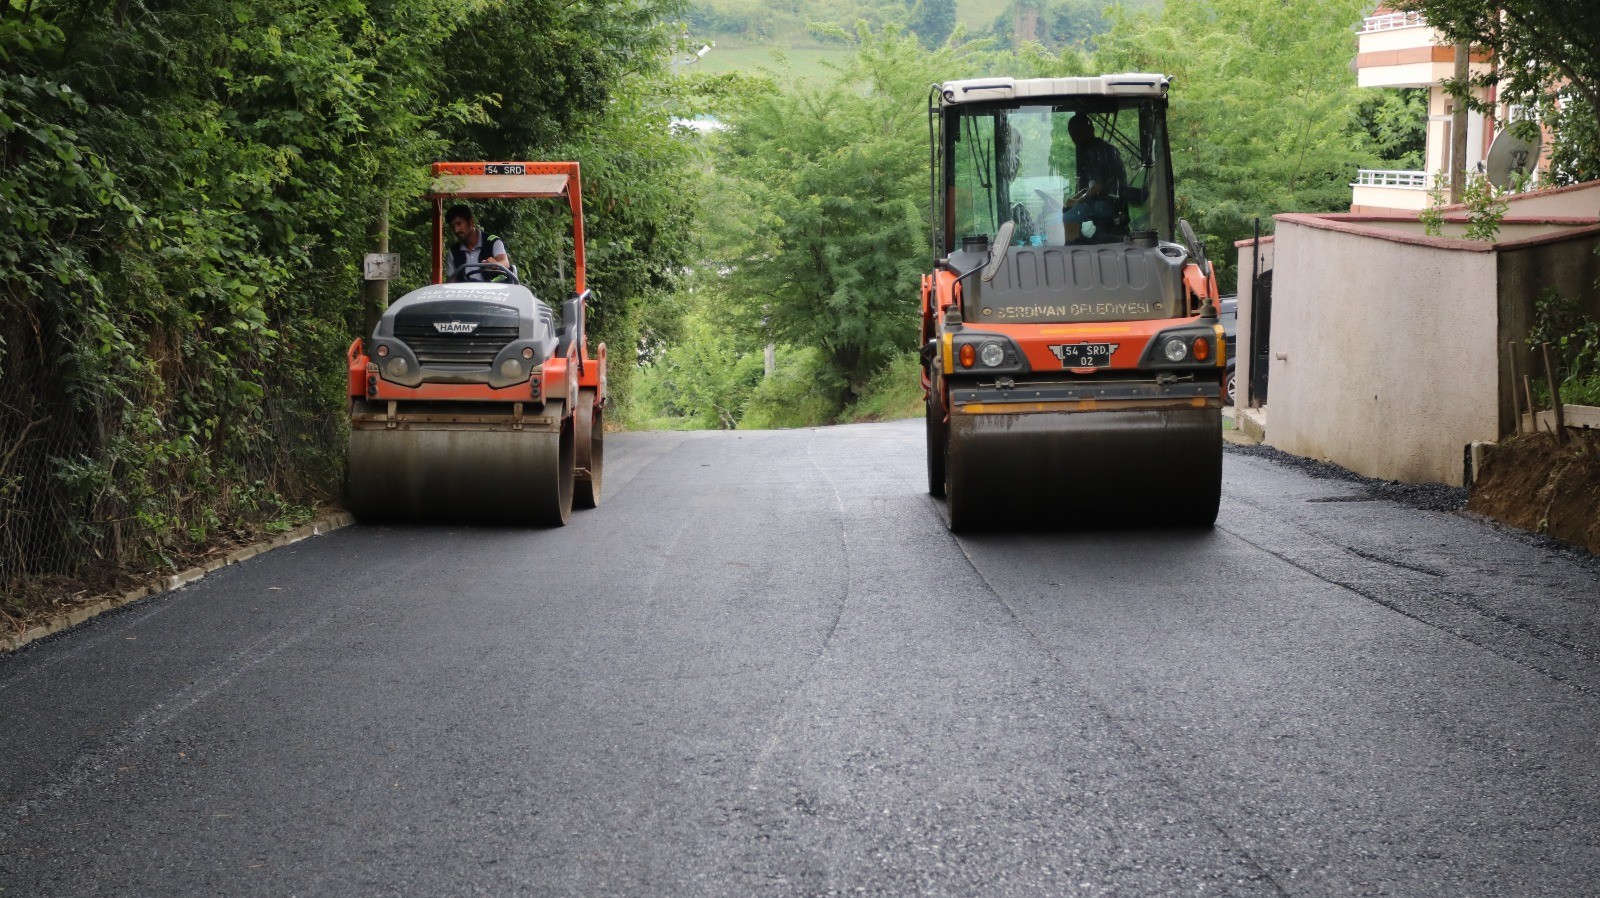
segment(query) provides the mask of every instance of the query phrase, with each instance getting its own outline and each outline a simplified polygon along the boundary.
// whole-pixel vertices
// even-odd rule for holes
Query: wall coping
[[[1415,216],[1381,216],[1340,213],[1320,214],[1285,213],[1274,216],[1274,221],[1399,243],[1455,251],[1485,253],[1557,243],[1592,234],[1600,234],[1600,223],[1593,219],[1578,219],[1570,222],[1564,219],[1504,218],[1501,224],[1573,224],[1572,229],[1518,240],[1491,242],[1410,234],[1374,226],[1372,222],[1417,222]]]
[[[1506,196],[1501,198],[1508,200],[1513,208],[1518,202],[1529,199],[1546,197],[1585,190],[1595,190],[1600,191],[1600,179],[1573,184],[1550,188],[1544,188]],[[1440,207],[1441,211],[1448,212],[1463,210],[1469,207],[1464,203],[1447,205]]]
[[[1247,239],[1236,241],[1234,245],[1236,249],[1240,249],[1252,246],[1255,242],[1254,238]],[[1264,245],[1274,242],[1274,235],[1262,235],[1259,242]]]

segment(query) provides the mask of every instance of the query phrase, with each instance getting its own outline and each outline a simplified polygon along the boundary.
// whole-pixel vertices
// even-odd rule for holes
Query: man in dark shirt
[[[457,240],[456,246],[451,249],[446,258],[445,281],[449,282],[458,280],[483,281],[491,279],[498,273],[493,269],[477,268],[463,272],[464,266],[475,263],[496,263],[510,270],[510,263],[504,243],[498,236],[487,234],[476,225],[472,212],[466,204],[459,204],[451,207],[446,214],[446,220]]]
[[[1068,132],[1076,147],[1076,162],[1079,190],[1064,203],[1066,209],[1062,218],[1068,242],[1082,237],[1082,223],[1086,221],[1102,221],[1114,217],[1119,211],[1117,207],[1126,189],[1126,176],[1120,153],[1111,143],[1095,135],[1093,125],[1086,113],[1078,113],[1068,121]]]

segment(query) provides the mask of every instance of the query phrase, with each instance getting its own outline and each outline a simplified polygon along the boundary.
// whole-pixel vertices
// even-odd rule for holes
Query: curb
[[[150,597],[179,589],[203,578],[213,571],[254,558],[269,551],[354,524],[353,514],[340,512],[322,518],[266,541],[238,549],[225,556],[174,574],[161,576],[144,586],[64,612],[18,634],[0,637],[0,654],[12,652],[32,642],[74,627],[103,613]]]

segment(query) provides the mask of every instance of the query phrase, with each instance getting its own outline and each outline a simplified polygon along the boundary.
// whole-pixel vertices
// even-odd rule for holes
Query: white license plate
[[[1063,368],[1096,368],[1109,366],[1111,357],[1115,352],[1120,344],[1102,343],[1076,343],[1049,346],[1050,351],[1061,361]]]

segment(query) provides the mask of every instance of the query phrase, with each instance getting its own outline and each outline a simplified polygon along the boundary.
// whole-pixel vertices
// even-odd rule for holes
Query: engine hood
[[[486,383],[499,388],[529,379],[532,369],[556,352],[557,337],[552,310],[525,286],[508,284],[452,283],[425,286],[408,294],[388,307],[374,331],[370,353],[376,355],[383,378],[409,387],[425,383]]]

